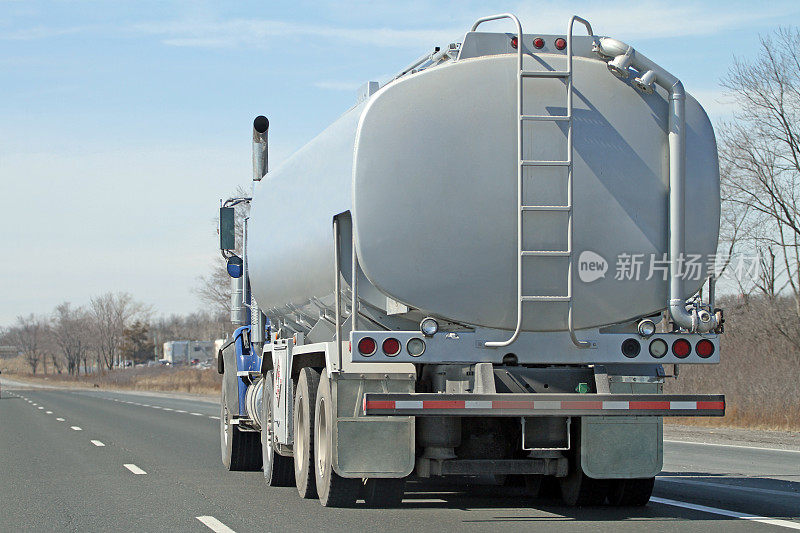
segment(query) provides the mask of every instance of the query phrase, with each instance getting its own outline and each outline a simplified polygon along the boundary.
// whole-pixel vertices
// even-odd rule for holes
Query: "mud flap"
[[[663,464],[663,418],[654,416],[640,417],[635,416],[627,417],[582,417],[580,429],[580,455],[582,469],[587,476],[598,479],[613,478],[646,478],[655,476],[661,471]]]

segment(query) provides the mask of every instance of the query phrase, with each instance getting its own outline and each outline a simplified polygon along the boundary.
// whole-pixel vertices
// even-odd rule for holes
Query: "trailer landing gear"
[[[284,487],[291,486],[295,483],[294,474],[293,459],[276,453],[273,441],[273,418],[274,406],[273,372],[269,371],[264,377],[262,425],[261,432],[261,443],[263,462],[263,473],[268,486],[279,486]]]
[[[232,416],[228,408],[228,404],[224,385],[221,392],[220,410],[220,440],[222,460],[225,467],[231,471],[254,471],[259,469],[262,464],[261,452],[258,433],[240,431],[239,426],[233,423]]]

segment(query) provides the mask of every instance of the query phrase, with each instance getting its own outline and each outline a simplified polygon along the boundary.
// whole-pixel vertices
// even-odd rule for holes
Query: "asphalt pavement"
[[[0,401],[0,531],[192,531],[196,532],[295,531],[495,531],[546,530],[561,531],[682,531],[725,532],[800,530],[800,449],[772,449],[768,447],[676,441],[665,441],[664,471],[657,479],[653,500],[644,508],[568,508],[553,500],[531,500],[520,488],[483,485],[459,481],[449,482],[409,481],[402,507],[395,509],[368,509],[361,503],[354,509],[323,509],[316,500],[301,500],[294,488],[267,488],[261,472],[226,472],[220,461],[218,427],[219,406],[213,401],[165,394],[34,388],[4,384]]]

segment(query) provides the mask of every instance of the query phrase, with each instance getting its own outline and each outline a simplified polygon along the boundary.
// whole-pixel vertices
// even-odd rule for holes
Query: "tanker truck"
[[[253,123],[253,195],[221,202],[219,240],[231,279],[231,317],[235,330],[219,352],[218,369],[223,376],[220,424],[221,461],[228,470],[262,470],[268,486],[295,486],[302,498],[318,498],[324,507],[400,505],[406,480],[457,476],[523,482],[532,496],[555,489],[567,505],[645,505],[663,461],[663,416],[724,416],[722,394],[665,394],[664,381],[677,375],[678,365],[718,363],[723,314],[714,304],[713,260],[718,243],[720,210],[719,171],[714,132],[706,113],[675,76],[626,43],[594,34],[589,21],[572,16],[563,35],[524,33],[517,16],[504,14],[478,19],[460,42],[436,48],[384,83],[368,82],[360,89],[355,105],[309,143],[272,170],[268,170],[268,118],[259,115]],[[484,22],[509,19],[509,33],[480,31]],[[249,206],[241,233],[234,222],[236,208]]]

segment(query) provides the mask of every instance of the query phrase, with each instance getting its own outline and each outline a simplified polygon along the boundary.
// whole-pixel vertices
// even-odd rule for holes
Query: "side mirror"
[[[234,207],[220,207],[219,224],[220,246],[220,250],[235,250],[235,224]]]

